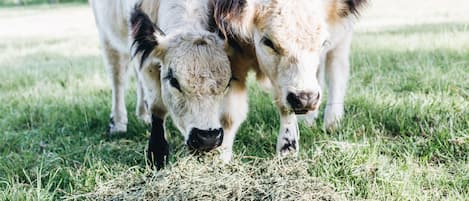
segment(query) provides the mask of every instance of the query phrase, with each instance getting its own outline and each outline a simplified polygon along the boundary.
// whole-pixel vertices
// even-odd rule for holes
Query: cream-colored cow
[[[111,133],[126,131],[127,123],[127,116],[124,100],[124,92],[128,66],[135,63],[138,80],[137,97],[137,114],[145,120],[152,122],[152,128],[147,157],[161,169],[169,153],[168,144],[165,138],[163,125],[165,117],[169,113],[174,123],[184,136],[186,144],[193,149],[208,151],[217,147],[223,142],[223,132],[221,120],[223,99],[228,88],[231,77],[231,72],[228,58],[224,50],[223,41],[218,35],[210,31],[211,8],[208,0],[145,0],[141,1],[133,0],[92,0],[91,4],[94,12],[103,50],[105,64],[110,76],[112,85],[112,108],[110,129]],[[132,55],[136,57],[130,62]]]
[[[328,98],[324,120],[326,127],[334,127],[342,117],[344,112],[344,99],[349,72],[349,55],[354,21],[359,9],[365,4],[366,0],[218,0],[214,0],[214,17],[218,27],[225,36],[229,46],[229,55],[234,78],[224,111],[223,118],[225,133],[224,140],[221,148],[223,157],[227,162],[231,157],[233,140],[238,127],[245,118],[248,110],[246,96],[246,75],[249,70],[255,70],[258,80],[266,80],[272,85],[276,104],[280,112],[281,122],[277,145],[277,155],[284,155],[290,153],[297,154],[299,137],[296,115],[309,115],[311,119],[317,116],[317,111],[321,103],[323,79],[324,74],[327,79],[328,87]]]

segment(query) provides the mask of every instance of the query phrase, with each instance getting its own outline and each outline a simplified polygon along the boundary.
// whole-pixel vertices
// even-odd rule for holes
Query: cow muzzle
[[[187,144],[191,149],[194,149],[198,151],[209,151],[214,149],[218,147],[222,144],[224,132],[222,128],[215,129],[203,130],[197,128],[193,128],[190,132]]]
[[[319,105],[321,96],[319,92],[317,93],[306,91],[301,91],[297,92],[288,92],[287,96],[286,98],[288,103],[292,109],[295,113],[296,114],[307,114],[308,112],[317,110]]]

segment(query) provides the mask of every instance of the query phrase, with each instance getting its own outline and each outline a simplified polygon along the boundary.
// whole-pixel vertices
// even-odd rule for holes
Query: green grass
[[[274,158],[278,124],[278,115],[269,96],[260,90],[255,82],[250,83],[250,112],[235,141],[235,161],[226,169],[207,161],[187,163],[202,176],[208,172],[199,169],[207,168],[217,173],[206,174],[206,185],[217,180],[216,175],[232,173],[257,188],[249,190],[242,186],[227,185],[228,190],[239,188],[251,192],[278,188],[278,183],[264,183],[276,174],[271,168],[287,173],[280,178],[307,178],[297,181],[302,185],[313,185],[301,182],[317,180],[351,200],[469,200],[469,23],[449,16],[446,22],[426,22],[415,24],[395,24],[377,27],[368,23],[375,20],[365,14],[355,36],[352,54],[352,75],[346,101],[346,115],[340,129],[327,133],[321,129],[322,120],[313,129],[300,124],[301,140],[300,158],[291,164],[308,171],[290,170]],[[0,26],[9,25],[12,21],[21,28],[0,31],[0,166],[0,200],[28,200],[93,199],[107,192],[111,198],[138,184],[148,174],[156,174],[157,181],[149,182],[163,189],[185,191],[171,186],[172,178],[191,179],[191,169],[183,169],[188,158],[197,158],[186,153],[182,139],[169,122],[172,165],[160,174],[145,169],[144,152],[148,136],[146,128],[133,114],[135,103],[134,77],[132,79],[127,96],[129,115],[129,133],[112,137],[106,134],[110,104],[110,86],[103,67],[92,16],[89,8],[81,5],[49,8],[0,8]],[[36,26],[47,23],[57,26],[37,33],[29,17],[43,16],[51,21],[37,22]],[[370,8],[370,16],[376,17],[383,8],[378,3]],[[57,15],[66,16],[78,23],[56,20]],[[279,196],[267,197],[261,193],[250,198],[281,198]],[[172,195],[150,191],[147,185],[146,191],[157,193],[145,196]],[[242,193],[229,195],[250,196]]]

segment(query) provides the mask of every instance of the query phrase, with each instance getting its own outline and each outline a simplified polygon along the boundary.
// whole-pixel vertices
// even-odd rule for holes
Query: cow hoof
[[[333,132],[334,131],[340,127],[340,122],[341,116],[337,117],[331,118],[325,118],[324,123],[323,130],[329,131]]]
[[[280,157],[295,156],[295,158],[298,154],[298,141],[294,139],[283,138],[283,139],[277,146],[277,156]]]
[[[109,128],[109,132],[111,135],[114,134],[123,133],[127,132],[127,125],[123,123],[116,123],[113,118],[110,119]]]
[[[161,151],[163,150],[152,151],[148,150],[147,153],[147,159],[149,163],[151,168],[153,169],[156,167],[157,171],[165,167],[164,166],[168,163],[169,155],[169,149],[167,149],[162,152]]]
[[[219,157],[221,161],[225,164],[227,164],[231,161],[232,155],[232,151],[226,151],[220,150],[220,155]]]
[[[151,120],[151,115],[147,113],[143,114],[138,114],[139,119],[143,121],[146,125],[151,125],[152,119]]]
[[[344,115],[343,106],[341,107],[326,108],[324,119],[324,129],[328,131],[333,131],[338,128],[340,127],[340,122],[342,118]]]

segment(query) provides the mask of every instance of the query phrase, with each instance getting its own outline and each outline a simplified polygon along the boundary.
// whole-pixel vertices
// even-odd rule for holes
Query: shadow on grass
[[[1,138],[0,143],[0,180],[7,179],[15,179],[6,181],[11,184],[18,183],[27,184],[37,180],[39,168],[44,170],[46,175],[41,176],[44,182],[55,182],[54,186],[69,191],[87,183],[86,178],[77,179],[75,174],[87,174],[86,169],[99,164],[107,164],[111,167],[130,166],[141,164],[145,165],[143,152],[147,141],[146,126],[138,120],[134,114],[135,98],[133,87],[129,91],[127,97],[129,116],[129,125],[127,134],[112,136],[107,135],[111,100],[110,88],[95,87],[93,75],[105,76],[102,67],[97,65],[96,60],[100,61],[101,57],[75,57],[71,58],[55,55],[50,62],[36,64],[34,72],[24,77],[25,66],[32,65],[30,59],[21,59],[14,65],[19,68],[10,68],[7,72],[11,77],[8,82],[3,82],[0,110],[2,117],[0,121]],[[56,171],[60,179],[52,180],[49,173]],[[91,160],[98,164],[93,164]]]

